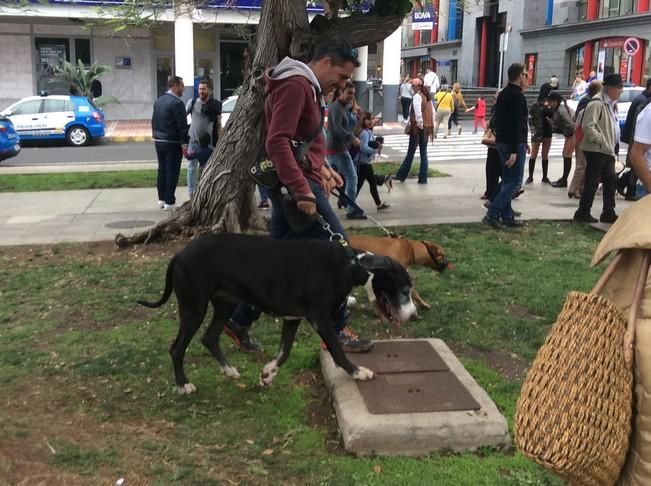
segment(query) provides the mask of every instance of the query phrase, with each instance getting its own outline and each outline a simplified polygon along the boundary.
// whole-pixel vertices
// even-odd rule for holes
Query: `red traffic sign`
[[[624,42],[623,48],[626,53],[630,56],[634,56],[640,49],[640,42],[637,38],[629,37],[631,38],[627,38]]]

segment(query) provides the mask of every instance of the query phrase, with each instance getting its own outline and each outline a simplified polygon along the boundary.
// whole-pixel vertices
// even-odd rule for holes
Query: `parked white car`
[[[230,115],[234,110],[238,97],[239,96],[235,95],[227,98],[222,102],[222,110],[221,121],[222,127],[225,127],[226,123],[229,119]]]
[[[633,86],[631,87],[624,87],[623,91],[618,102],[618,118],[620,127],[624,125],[632,100],[639,95],[645,88],[637,86]],[[568,100],[567,105],[575,111],[578,104],[578,100]]]

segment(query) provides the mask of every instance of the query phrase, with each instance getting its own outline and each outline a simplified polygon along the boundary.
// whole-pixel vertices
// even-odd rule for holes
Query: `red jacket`
[[[311,170],[307,170],[297,163],[292,152],[290,140],[304,140],[316,131],[321,121],[321,108],[322,98],[319,90],[310,79],[300,72],[296,73],[296,65],[291,69],[285,69],[285,77],[275,77],[285,61],[265,74],[265,129],[266,139],[265,146],[267,155],[276,168],[280,181],[296,196],[306,196],[312,192],[308,184],[308,179],[321,183],[320,171],[325,162],[326,147],[322,129],[310,147],[307,157],[311,166]],[[310,69],[305,65],[300,63],[306,69]],[[292,62],[298,64],[297,60]]]
[[[486,104],[485,100],[481,99],[478,99],[476,104],[476,108],[474,112],[475,119],[476,118],[482,118],[485,116],[486,112]]]

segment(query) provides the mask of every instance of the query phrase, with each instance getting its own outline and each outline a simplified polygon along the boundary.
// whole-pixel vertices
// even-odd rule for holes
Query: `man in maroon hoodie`
[[[343,187],[342,178],[326,164],[326,146],[322,128],[322,119],[325,102],[323,96],[337,87],[342,88],[352,75],[354,68],[360,65],[357,59],[357,50],[344,40],[332,40],[315,47],[312,60],[307,64],[287,57],[265,74],[265,147],[267,155],[276,168],[279,179],[295,199],[300,210],[309,215],[320,214],[330,226],[333,232],[342,234],[347,240],[345,231],[329,203],[328,196],[333,187]],[[260,348],[249,336],[248,329],[261,313],[254,308],[246,305],[239,305],[224,330],[243,351],[256,351]],[[317,221],[308,231],[298,234],[292,230],[279,204],[272,204],[271,237],[277,239],[299,239],[308,238],[329,239],[330,235]],[[345,352],[367,352],[373,347],[371,342],[358,336],[346,326],[347,318],[345,305],[336,321],[336,328],[338,340]],[[305,140],[318,132],[310,146],[306,157],[309,164],[299,164],[293,155],[291,142],[295,140]]]

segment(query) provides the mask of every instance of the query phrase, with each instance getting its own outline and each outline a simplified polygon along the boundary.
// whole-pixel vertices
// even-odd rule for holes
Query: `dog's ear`
[[[390,270],[394,268],[397,264],[391,258],[384,256],[380,256],[372,254],[367,252],[368,253],[361,254],[357,257],[360,263],[360,265],[372,273],[379,270]]]

